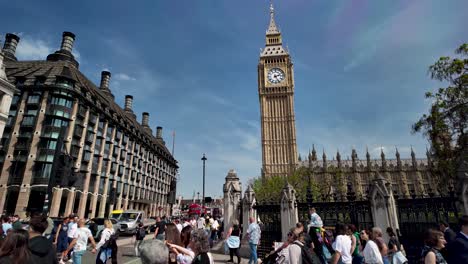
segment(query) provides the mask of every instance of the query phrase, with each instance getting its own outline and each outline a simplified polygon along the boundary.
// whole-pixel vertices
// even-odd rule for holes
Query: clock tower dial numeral
[[[274,69],[270,69],[267,76],[268,77],[268,81],[273,84],[277,84],[283,81],[285,77],[285,75],[283,71],[281,69],[277,68],[272,68]]]

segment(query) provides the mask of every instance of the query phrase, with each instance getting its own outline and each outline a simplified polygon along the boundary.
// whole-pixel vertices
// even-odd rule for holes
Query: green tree
[[[436,174],[440,176],[439,183],[448,183],[440,179],[454,178],[458,162],[467,157],[462,157],[463,150],[467,148],[468,142],[467,132],[468,120],[468,44],[465,43],[455,50],[457,56],[453,58],[447,57],[442,57],[433,65],[429,67],[429,72],[432,79],[440,81],[449,86],[441,88],[434,92],[427,92],[425,96],[433,101],[428,114],[424,114],[412,127],[412,133],[421,132],[427,137],[431,144],[431,155],[434,159],[434,169]]]

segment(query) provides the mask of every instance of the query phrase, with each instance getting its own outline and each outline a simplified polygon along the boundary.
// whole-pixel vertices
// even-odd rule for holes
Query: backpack
[[[302,263],[305,264],[313,264],[314,262],[312,253],[304,246],[298,243],[294,242],[293,244],[294,244],[300,247],[301,249]]]
[[[107,249],[108,248],[115,248],[117,244],[116,242],[118,237],[118,234],[116,233],[112,234],[111,234],[110,238],[106,241],[105,242],[102,247],[103,248]]]
[[[138,228],[136,235],[136,239],[139,240],[143,240],[146,236],[146,232],[144,228]]]

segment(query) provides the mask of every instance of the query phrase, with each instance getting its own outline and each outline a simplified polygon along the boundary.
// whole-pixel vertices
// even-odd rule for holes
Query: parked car
[[[95,240],[99,240],[100,238],[101,233],[104,228],[104,220],[108,219],[106,218],[93,218],[89,220],[88,220],[85,225],[90,229]],[[119,235],[120,229],[121,227],[119,222],[115,219],[111,218],[109,218],[113,225],[114,232]]]

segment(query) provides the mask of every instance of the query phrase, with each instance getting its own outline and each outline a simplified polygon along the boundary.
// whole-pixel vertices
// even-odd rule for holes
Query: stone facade
[[[231,169],[228,173],[225,179],[225,182],[223,186],[223,191],[224,195],[223,199],[224,205],[224,233],[231,227],[234,220],[240,221],[240,210],[242,190],[242,186],[236,172]]]
[[[258,68],[258,89],[260,105],[262,142],[262,176],[268,177],[276,175],[285,176],[293,172],[298,161],[297,156],[294,103],[294,81],[293,64],[287,49],[282,46],[282,38],[281,33],[277,27],[274,18],[274,10],[272,6],[270,8],[270,23],[266,35],[266,46],[261,50]]]
[[[8,33],[3,52],[7,55],[4,63],[9,83],[15,84],[18,91],[13,98],[1,144],[0,155],[0,212],[16,213],[24,217],[26,210],[42,210],[48,190],[59,136],[63,141],[64,149],[71,158],[76,181],[72,184],[57,183],[52,189],[50,216],[66,215],[72,212],[78,213],[80,217],[105,217],[114,209],[131,209],[144,210],[151,216],[169,214],[168,196],[178,171],[177,162],[166,147],[162,135],[162,130],[159,126],[154,136],[149,124],[149,113],[143,113],[142,122],[138,122],[132,108],[133,96],[126,96],[124,109],[115,102],[109,85],[111,74],[106,71],[102,72],[100,86],[94,84],[79,71],[79,65],[72,53],[75,36],[72,32],[64,32],[60,49],[48,56],[46,60],[34,61],[18,61],[14,55],[19,38]]]
[[[9,111],[12,99],[14,94],[17,90],[14,85],[8,82],[5,71],[4,62],[4,55],[2,51],[0,51],[0,138],[2,137],[4,129],[7,123]]]
[[[316,182],[320,183],[322,193],[321,194],[325,201],[335,199],[346,201],[346,193],[350,184],[352,186],[358,200],[367,199],[374,179],[381,176],[390,183],[393,194],[397,197],[404,198],[408,198],[413,196],[422,197],[428,197],[428,193],[438,194],[438,190],[433,186],[436,186],[435,177],[431,174],[430,169],[432,165],[431,159],[417,159],[413,150],[411,152],[411,159],[401,159],[397,148],[395,151],[395,159],[387,159],[382,151],[380,159],[372,159],[367,151],[365,160],[359,160],[355,150],[352,150],[351,160],[342,160],[339,151],[334,159],[329,161],[324,153],[319,161],[314,147],[307,159],[299,163],[299,166],[308,167],[312,173],[312,177]]]

